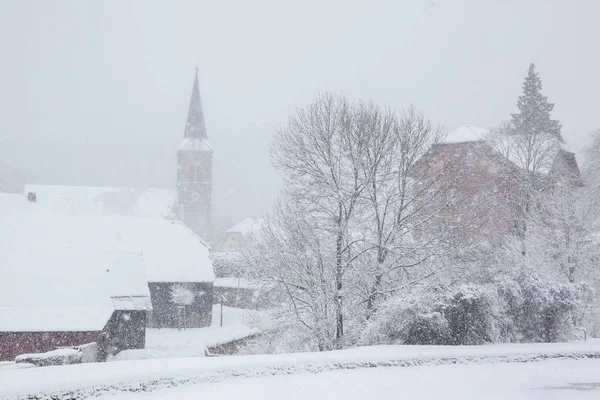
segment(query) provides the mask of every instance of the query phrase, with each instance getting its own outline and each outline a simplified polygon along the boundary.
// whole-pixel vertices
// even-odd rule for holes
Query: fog
[[[301,107],[322,91],[341,92],[353,99],[368,99],[397,108],[412,104],[449,130],[468,123],[490,128],[511,116],[530,62],[535,62],[549,100],[556,103],[553,116],[562,122],[564,138],[573,150],[580,150],[592,130],[600,126],[597,116],[600,62],[598,50],[600,3],[593,1],[445,1],[260,1],[132,1],[4,1],[0,1],[0,111],[0,159],[24,171],[28,183],[153,187],[175,188],[176,151],[182,138],[195,69],[199,69],[200,87],[209,139],[214,147],[214,218],[238,219],[263,213],[277,196],[280,181],[269,160],[269,146],[273,133],[297,107]]]

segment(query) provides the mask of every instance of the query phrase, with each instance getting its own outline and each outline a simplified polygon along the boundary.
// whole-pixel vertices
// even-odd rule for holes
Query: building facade
[[[434,144],[419,162],[418,178],[423,189],[435,193],[436,198],[424,196],[425,201],[431,201],[426,208],[437,208],[423,228],[429,233],[452,232],[455,240],[463,244],[487,242],[494,246],[508,234],[518,233],[519,223],[523,216],[521,185],[532,173],[524,169],[518,158],[498,147],[486,129],[469,125],[465,125],[449,133],[444,141]],[[570,187],[577,187],[583,185],[575,154],[557,145],[548,155],[548,168],[535,172],[546,190],[551,190],[557,184],[564,184]],[[509,149],[511,143],[503,143]]]

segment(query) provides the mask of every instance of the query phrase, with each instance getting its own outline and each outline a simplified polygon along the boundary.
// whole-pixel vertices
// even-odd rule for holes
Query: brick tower
[[[211,216],[212,170],[212,156],[213,150],[207,138],[207,133],[201,103],[198,78],[198,70],[197,67],[191,97],[183,141],[177,153],[178,167],[177,176],[178,208],[184,223],[204,240],[209,240]]]

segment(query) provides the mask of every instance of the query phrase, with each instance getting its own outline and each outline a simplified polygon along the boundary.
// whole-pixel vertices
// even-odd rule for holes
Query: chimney
[[[28,201],[31,202],[35,202],[37,201],[36,197],[36,193],[32,192],[28,192],[27,197]]]

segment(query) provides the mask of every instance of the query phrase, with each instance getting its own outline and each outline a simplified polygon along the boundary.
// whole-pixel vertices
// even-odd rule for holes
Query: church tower
[[[197,67],[192,91],[183,141],[177,153],[177,184],[178,206],[183,222],[205,241],[209,239],[211,219],[212,169],[212,156],[213,150],[207,138],[207,133],[201,103],[198,76]]]

